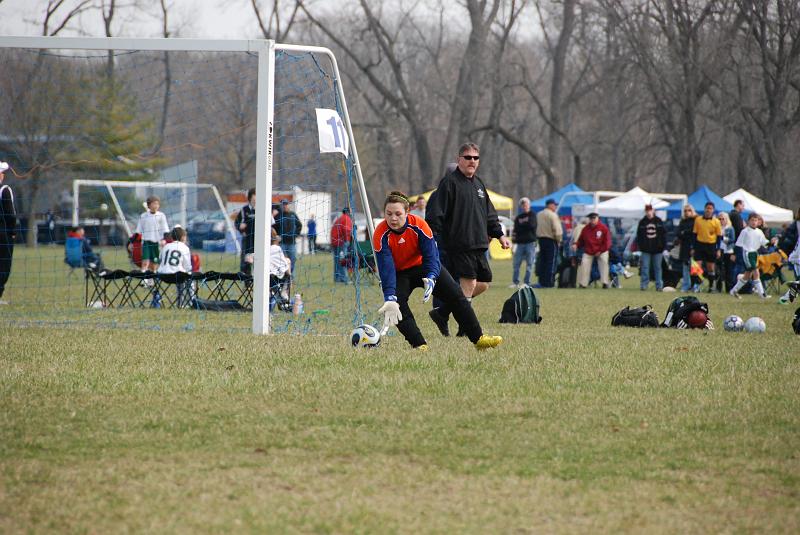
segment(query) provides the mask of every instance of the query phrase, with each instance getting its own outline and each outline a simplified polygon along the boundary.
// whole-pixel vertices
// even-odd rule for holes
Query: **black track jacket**
[[[462,251],[488,248],[490,238],[498,238],[504,235],[495,208],[490,200],[485,186],[477,174],[470,179],[464,176],[458,168],[441,179],[436,191],[436,195],[432,196],[426,208],[426,220],[433,231],[439,238],[439,245],[447,251]]]

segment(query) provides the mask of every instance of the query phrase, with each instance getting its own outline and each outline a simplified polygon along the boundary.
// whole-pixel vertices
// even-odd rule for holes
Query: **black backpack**
[[[800,335],[800,308],[798,308],[795,312],[794,314],[792,326],[795,333],[795,334]]]
[[[694,296],[684,296],[673,299],[667,311],[662,327],[667,327],[683,329],[688,328],[687,319],[690,313],[696,310],[700,310],[708,316],[709,312],[708,305],[700,301]],[[713,325],[708,318],[705,329],[713,329]]]
[[[611,325],[616,326],[643,327],[659,327],[659,320],[656,313],[652,309],[651,304],[636,308],[631,308],[628,306],[616,313],[612,318]]]
[[[530,286],[526,286],[516,291],[504,304],[501,312],[500,323],[540,323],[542,319],[539,313],[539,302],[533,290]]]

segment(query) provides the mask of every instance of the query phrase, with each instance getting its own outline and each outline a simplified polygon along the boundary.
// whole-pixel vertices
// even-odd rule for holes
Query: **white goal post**
[[[119,181],[75,179],[73,183],[73,198],[72,221],[73,226],[78,226],[80,219],[80,186],[93,187],[100,187],[105,189],[112,200],[119,224],[124,228],[129,238],[133,233],[114,189],[115,187],[130,188],[145,187],[163,189],[175,189],[180,190],[180,206],[178,212],[180,216],[180,224],[186,229],[188,224],[187,214],[188,210],[188,190],[200,190],[207,189],[211,191],[219,209],[223,215],[227,233],[235,245],[237,254],[242,251],[233,224],[228,216],[225,206],[216,186],[212,184],[198,184],[144,181]]]
[[[374,232],[374,225],[370,211],[352,128],[336,59],[329,49],[321,47],[276,44],[273,40],[225,40],[158,38],[109,38],[0,36],[0,47],[37,49],[86,50],[204,52],[245,52],[258,57],[257,92],[256,167],[256,190],[261,200],[270,198],[273,191],[274,130],[275,77],[275,55],[277,51],[319,54],[328,58],[331,63],[336,96],[343,112],[342,117],[350,142],[350,157],[355,173],[360,199],[365,213],[369,237]],[[268,223],[257,226],[255,240],[252,332],[266,335],[269,331],[269,233],[270,227]],[[256,206],[256,219],[263,222],[270,221],[269,202],[258,202]]]

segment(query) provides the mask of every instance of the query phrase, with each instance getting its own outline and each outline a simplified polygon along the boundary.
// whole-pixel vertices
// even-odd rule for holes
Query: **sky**
[[[210,38],[252,38],[259,37],[257,23],[251,9],[249,0],[170,0],[169,4],[174,6],[170,11],[170,24],[180,25],[179,37]],[[41,35],[41,25],[48,0],[0,0],[0,35]],[[115,36],[134,37],[160,37],[160,20],[154,16],[139,15],[136,20],[121,20],[115,24]],[[99,12],[95,11],[81,19],[80,23],[86,35],[93,36],[103,36],[102,20]],[[78,31],[64,31],[58,35],[65,36],[76,36]],[[157,5],[156,1],[151,1],[150,5]]]

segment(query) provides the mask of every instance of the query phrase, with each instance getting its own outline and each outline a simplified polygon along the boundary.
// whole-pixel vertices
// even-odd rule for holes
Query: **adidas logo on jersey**
[[[406,243],[405,242],[405,240],[402,236],[398,242],[398,244]]]

